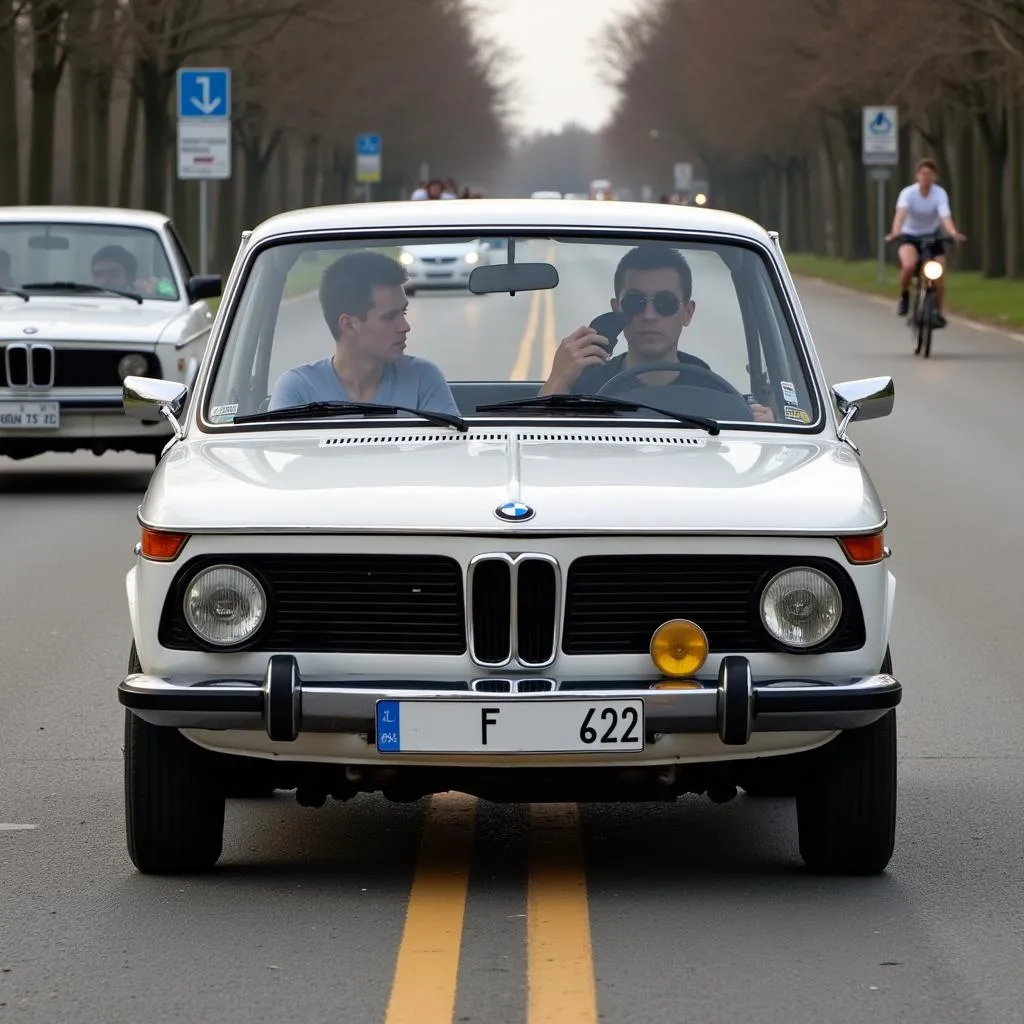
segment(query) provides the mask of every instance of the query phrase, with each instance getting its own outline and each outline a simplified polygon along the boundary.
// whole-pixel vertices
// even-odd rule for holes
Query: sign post
[[[199,274],[207,274],[209,261],[209,206],[208,181],[231,178],[232,133],[230,68],[180,68],[177,74],[177,135],[178,177],[182,180],[199,180]]]
[[[686,192],[691,188],[693,171],[692,163],[684,162],[679,162],[674,165],[674,189],[679,192]]]
[[[371,201],[372,195],[371,186],[375,183],[379,183],[382,179],[382,139],[380,133],[361,133],[356,136],[356,180],[366,186],[366,202]]]
[[[877,225],[878,239],[878,280],[881,285],[885,279],[885,259],[886,183],[891,177],[891,167],[899,164],[899,145],[898,108],[894,106],[864,106],[862,113],[862,163],[870,169],[870,178],[876,182]]]

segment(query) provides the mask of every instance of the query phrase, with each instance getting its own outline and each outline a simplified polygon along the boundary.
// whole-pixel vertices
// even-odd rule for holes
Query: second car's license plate
[[[634,752],[644,750],[644,709],[643,700],[543,699],[510,699],[481,700],[433,699],[379,700],[376,706],[377,748],[380,752],[457,753],[585,753]]]
[[[0,429],[55,429],[60,427],[60,407],[58,402],[28,401],[1,401],[0,406]]]

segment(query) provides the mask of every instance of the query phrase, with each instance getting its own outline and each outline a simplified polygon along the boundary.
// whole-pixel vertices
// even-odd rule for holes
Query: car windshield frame
[[[187,282],[177,262],[174,247],[170,244],[166,226],[162,228],[150,223],[125,223],[107,220],[64,219],[12,218],[0,218],[0,248],[7,248],[3,242],[3,229],[8,228],[37,231],[111,231],[115,237],[100,245],[114,244],[118,232],[138,232],[153,236],[165,259],[174,288],[174,295],[140,293],[143,301],[180,305],[187,294]],[[32,298],[45,296],[47,300],[67,298],[81,299],[85,292],[73,289],[62,290],[56,289],[30,289],[29,294]],[[63,276],[52,280],[75,280]],[[89,280],[82,280],[81,284],[94,284]],[[94,295],[102,298],[104,293],[97,291]],[[114,293],[109,293],[106,298],[115,299]],[[127,291],[134,290],[128,286]]]
[[[802,373],[811,407],[807,424],[786,419],[772,422],[721,420],[721,432],[782,433],[788,436],[820,435],[828,426],[826,396],[812,342],[770,245],[749,235],[720,230],[615,227],[598,224],[572,225],[483,222],[478,224],[410,225],[399,228],[338,227],[281,231],[256,240],[246,248],[232,272],[229,294],[225,296],[203,368],[196,382],[196,398],[188,423],[202,434],[215,436],[303,430],[402,430],[430,426],[423,418],[400,414],[387,418],[302,419],[240,423],[218,421],[210,411],[216,382],[257,261],[269,250],[292,245],[324,250],[336,245],[340,253],[362,245],[367,248],[438,244],[455,238],[508,239],[630,245],[653,242],[677,246],[683,251],[700,249],[716,251],[722,247],[744,248],[757,256],[764,270],[767,299],[789,333],[792,353]],[[680,424],[666,416],[638,410],[634,413],[590,415],[574,410],[553,410],[543,417],[534,409],[482,414],[474,411],[465,414],[471,430],[559,425],[577,428],[608,428],[679,429]],[[454,383],[478,383],[469,379]]]

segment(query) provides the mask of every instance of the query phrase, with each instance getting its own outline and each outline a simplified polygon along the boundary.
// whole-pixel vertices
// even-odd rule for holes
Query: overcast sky
[[[604,27],[619,21],[624,13],[636,8],[638,0],[471,0],[479,12],[479,26],[482,33],[496,39],[515,59],[511,73],[516,85],[512,93],[518,126],[525,130],[557,130],[570,120],[592,129],[600,127],[607,117],[614,101],[614,92],[603,83],[600,76],[606,69],[599,54],[599,43]]]

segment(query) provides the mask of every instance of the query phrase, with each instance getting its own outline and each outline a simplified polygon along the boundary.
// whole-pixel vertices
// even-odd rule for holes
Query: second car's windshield
[[[37,285],[49,295],[85,291],[82,287],[110,289],[106,294],[133,293],[146,299],[176,301],[180,295],[162,240],[155,231],[145,228],[99,223],[15,222],[0,223],[0,285],[16,288]],[[55,285],[76,286],[59,289]]]
[[[599,415],[680,423],[680,414],[734,424],[770,424],[798,428],[816,421],[819,401],[763,255],[737,243],[600,237],[511,237],[494,233],[481,236],[439,236],[384,242],[380,239],[292,242],[263,249],[253,260],[216,369],[204,416],[214,425],[314,402],[370,402],[487,419]],[[621,401],[575,407],[525,401],[554,394],[597,395]],[[639,405],[634,411],[621,409],[622,400]],[[281,421],[268,416],[267,430]]]

